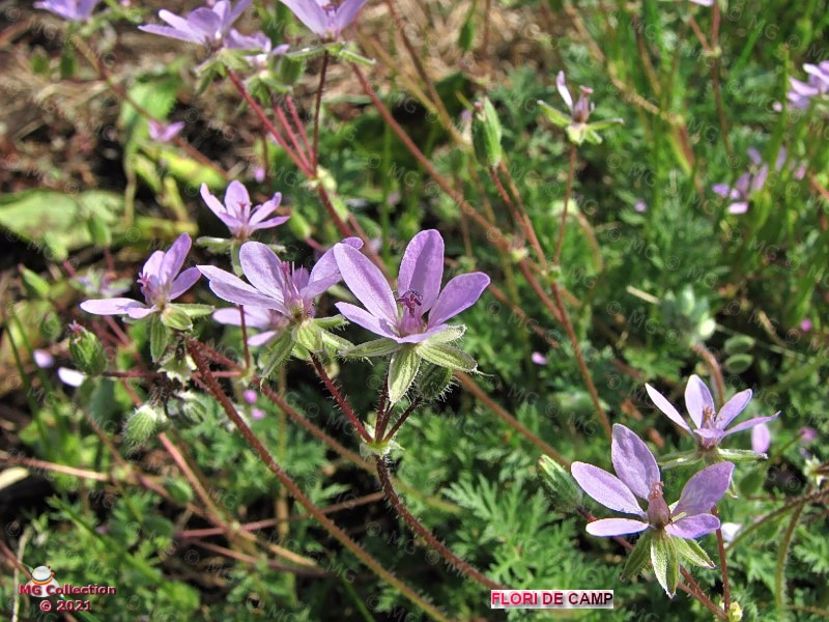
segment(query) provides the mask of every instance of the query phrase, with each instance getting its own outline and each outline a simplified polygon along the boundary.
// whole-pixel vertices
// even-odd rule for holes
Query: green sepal
[[[673,543],[676,548],[680,560],[696,566],[710,569],[716,566],[702,547],[694,540],[688,540],[681,538],[673,538]]]
[[[680,466],[688,466],[702,461],[702,457],[697,450],[690,450],[692,451],[678,452],[674,452],[664,455],[658,460],[660,467],[666,470]]]
[[[334,316],[316,319],[312,321],[319,327],[326,330],[340,328],[348,324],[348,322],[344,316],[338,314]]]
[[[190,304],[184,303],[175,305],[176,308],[184,311],[191,319],[208,315],[214,311],[214,307],[212,305],[200,304]]]
[[[322,329],[312,321],[306,320],[294,328],[293,333],[294,340],[312,353],[316,353],[323,349]]]
[[[413,382],[417,374],[420,364],[421,359],[414,345],[406,344],[396,351],[391,359],[388,376],[388,389],[389,399],[391,403],[396,403],[406,394]]]
[[[568,126],[571,122],[571,118],[557,109],[542,101],[538,100],[537,102],[542,112],[550,122],[559,127],[563,128]]]
[[[294,346],[294,341],[293,334],[289,331],[285,331],[274,341],[269,344],[266,351],[259,357],[259,364],[262,378],[267,379],[287,361],[290,356]]]
[[[653,534],[650,544],[650,554],[652,566],[657,580],[671,599],[675,594],[679,578],[679,557],[674,539],[663,532]]]
[[[347,358],[368,358],[391,355],[401,348],[401,344],[399,344],[393,340],[385,338],[373,340],[352,347],[340,353]]]
[[[582,491],[568,470],[548,456],[544,455],[538,460],[537,469],[542,483],[553,508],[560,513],[568,514],[573,512],[582,505],[583,499]]]
[[[348,47],[343,47],[334,54],[336,58],[349,62],[355,63],[370,67],[376,65],[376,60],[361,55]]]
[[[426,340],[425,343],[434,344],[442,344],[454,342],[462,338],[466,331],[466,325],[450,325],[445,329],[433,335]]]
[[[416,384],[418,394],[423,399],[429,401],[440,399],[447,392],[453,381],[454,376],[452,370],[448,368],[438,366],[427,362],[425,367],[418,376]]]
[[[190,317],[187,312],[178,305],[167,304],[163,310],[160,317],[162,323],[167,327],[174,330],[186,331],[191,329],[193,325]]]
[[[628,580],[640,574],[650,562],[651,558],[651,540],[653,536],[651,531],[647,529],[639,538],[632,551],[628,554],[621,576],[623,580]]]
[[[752,450],[728,449],[717,448],[717,456],[723,461],[737,462],[756,461],[762,461],[768,458],[766,454],[756,452]]]
[[[449,345],[440,343],[434,344],[427,341],[420,344],[416,347],[417,355],[435,365],[451,369],[463,371],[475,371],[477,368],[477,364],[474,359],[459,349]]]
[[[353,345],[350,341],[326,330],[320,329],[319,333],[323,344],[327,349],[332,350],[334,354],[338,354],[344,351],[351,349]]]
[[[154,435],[166,426],[168,420],[164,412],[156,406],[146,403],[136,409],[127,421],[124,428],[124,439],[127,445],[132,448],[142,445]]]
[[[158,315],[154,314],[151,318],[150,323],[150,351],[153,362],[157,362],[161,360],[165,353],[170,339],[170,333],[167,327],[161,321]]]
[[[235,241],[232,239],[217,237],[201,236],[195,240],[195,245],[202,247],[215,254],[226,254]]]

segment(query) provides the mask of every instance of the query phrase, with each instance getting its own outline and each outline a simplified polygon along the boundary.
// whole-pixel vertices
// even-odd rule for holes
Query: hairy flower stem
[[[355,413],[347,398],[339,389],[336,384],[330,377],[326,371],[323,364],[313,352],[310,356],[312,364],[317,374],[324,384],[330,395],[333,397],[341,411],[349,420],[362,439],[366,442],[370,442],[373,440]]]
[[[454,569],[489,589],[506,589],[505,587],[491,580],[467,562],[457,556],[445,545],[407,509],[397,494],[392,484],[389,470],[384,458],[377,456],[375,460],[378,475],[387,500],[392,506],[400,517],[410,528],[414,532],[425,540],[431,549],[437,553]]]
[[[574,182],[577,154],[576,144],[570,144],[569,157],[568,174],[565,191],[563,207],[553,263],[559,266],[566,228],[568,212],[568,207],[572,192]]]
[[[306,511],[337,540],[380,578],[398,590],[407,598],[435,620],[448,621],[448,617],[397,577],[354,541],[317,506],[305,494],[296,483],[279,465],[262,442],[256,436],[236,410],[213,376],[198,341],[190,339],[187,344],[187,348],[204,380],[205,385],[237,428],[246,442],[263,463]]]
[[[326,50],[323,54],[322,66],[320,72],[320,81],[316,96],[314,117],[313,134],[313,148],[311,156],[312,166],[315,172],[319,162],[319,125],[322,97],[324,89],[327,70],[329,62],[329,55]]]
[[[724,539],[721,528],[717,528],[716,533],[720,568],[723,591],[723,608],[726,613],[730,610],[731,602],[731,594],[730,585],[728,577],[728,571]],[[712,508],[712,515],[719,517],[718,509],[716,507]]]
[[[249,370],[251,366],[251,357],[248,343],[248,339],[246,321],[246,316],[244,306],[240,305],[239,307],[240,317],[240,325],[242,337],[244,355],[245,365],[245,371]]]
[[[488,169],[489,175],[502,199],[509,209],[515,223],[521,230],[526,238],[530,243],[538,260],[542,266],[546,266],[546,259],[532,225],[526,213],[521,211],[518,207],[512,200],[503,185],[497,169],[492,167]]]
[[[779,616],[784,616],[786,600],[785,566],[794,533],[806,503],[805,500],[795,507],[793,514],[788,524],[784,533],[782,542],[778,550],[774,579],[774,591],[775,605]]]
[[[527,232],[530,237],[531,243],[535,249],[542,269],[547,270],[547,260],[537,236],[532,222],[520,192],[508,166],[502,161],[499,167],[499,171],[506,179],[509,189],[517,204],[519,213],[521,213],[528,231]]]
[[[383,440],[388,441],[392,440],[408,417],[422,404],[422,397],[417,397],[412,402],[398,418]]]

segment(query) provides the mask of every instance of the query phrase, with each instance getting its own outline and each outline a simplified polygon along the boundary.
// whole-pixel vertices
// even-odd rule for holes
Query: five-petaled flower
[[[192,244],[191,239],[186,233],[178,237],[167,251],[156,250],[145,263],[138,279],[145,300],[143,303],[135,299],[119,297],[87,300],[80,305],[84,311],[99,315],[126,315],[133,319],[140,319],[164,310],[168,303],[178,298],[191,288],[200,278],[199,269],[191,268],[181,271]]]
[[[791,107],[800,110],[804,110],[809,107],[813,98],[820,97],[829,94],[829,60],[825,60],[817,64],[804,64],[803,69],[809,75],[806,82],[794,78],[790,78],[790,90],[787,94],[787,98]]]
[[[203,199],[214,214],[225,224],[236,239],[244,241],[257,231],[278,226],[289,220],[289,216],[280,216],[268,218],[279,206],[281,202],[281,193],[277,193],[269,200],[252,208],[250,195],[244,185],[237,181],[231,181],[226,190],[223,205],[216,197],[210,193],[206,184],[202,184],[200,192]]]
[[[576,145],[580,145],[585,142],[596,144],[602,143],[600,131],[612,125],[623,123],[623,119],[615,118],[590,123],[589,119],[596,105],[589,100],[594,90],[585,86],[580,86],[578,99],[574,99],[566,83],[564,71],[559,71],[556,78],[556,87],[568,110],[569,115],[564,113],[542,101],[538,101],[542,111],[553,124],[564,129],[569,140]]]
[[[219,298],[245,307],[275,310],[289,321],[299,322],[315,316],[314,300],[321,294],[340,281],[341,277],[331,248],[323,254],[311,270],[283,261],[266,245],[256,242],[246,242],[240,247],[239,258],[242,270],[249,284],[230,273],[210,265],[201,265],[197,267],[208,279],[210,288]],[[339,244],[356,249],[363,245],[359,238],[347,238]]]
[[[89,19],[100,0],[45,0],[33,3],[35,8],[46,10],[55,14],[69,21],[85,21]]]
[[[444,241],[439,232],[433,229],[422,231],[414,236],[406,248],[399,270],[396,297],[379,268],[354,248],[341,244],[334,246],[334,254],[344,282],[366,309],[342,301],[335,306],[347,319],[380,336],[400,343],[419,343],[448,328],[446,322],[475,303],[489,284],[490,278],[482,272],[461,274],[451,279],[441,291],[444,259]],[[428,311],[428,320],[424,317]]]
[[[685,404],[694,427],[690,426],[673,405],[660,393],[648,384],[645,385],[650,398],[661,412],[688,433],[695,437],[700,448],[706,451],[717,447],[724,438],[730,435],[776,419],[780,413],[769,416],[752,418],[729,428],[730,423],[739,416],[747,406],[752,396],[752,392],[749,388],[731,397],[717,413],[713,398],[706,384],[696,375],[692,375],[687,382],[685,392]]]
[[[335,40],[339,38],[343,30],[351,24],[367,0],[281,0],[304,25],[321,38],[327,40]]]
[[[695,539],[714,531],[720,526],[720,520],[710,512],[730,486],[734,465],[728,462],[720,462],[707,467],[693,475],[685,485],[676,504],[669,506],[664,499],[660,472],[655,457],[643,441],[628,428],[620,424],[613,424],[611,459],[616,475],[588,463],[574,462],[571,466],[571,473],[583,490],[594,500],[608,508],[637,518],[611,518],[595,520],[587,525],[586,531],[594,536],[609,537],[643,532],[648,529],[663,530],[669,535],[686,539]],[[637,498],[647,502],[647,508],[643,510]]]
[[[139,26],[141,30],[149,33],[207,46],[216,50],[223,46],[228,36],[239,36],[232,28],[233,24],[250,4],[252,0],[239,0],[235,6],[228,0],[219,0],[211,6],[200,7],[190,12],[184,18],[164,9],[159,11],[159,18],[168,24],[167,26],[152,24]]]

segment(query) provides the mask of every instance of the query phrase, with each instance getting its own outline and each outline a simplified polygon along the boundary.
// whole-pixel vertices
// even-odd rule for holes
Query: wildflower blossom
[[[252,35],[244,35],[232,29],[226,40],[226,46],[230,49],[234,49],[254,51],[256,53],[245,57],[255,68],[261,69],[266,68],[269,60],[273,57],[283,55],[289,50],[290,46],[286,44],[282,44],[274,47],[270,38],[264,32],[257,32]]]
[[[89,19],[94,11],[100,0],[45,0],[33,3],[35,8],[49,11],[69,21],[85,21]]]
[[[691,2],[700,6],[709,7],[713,6],[714,0],[690,0]]]
[[[753,166],[739,177],[733,186],[729,186],[723,183],[719,183],[712,186],[713,192],[722,197],[731,200],[727,210],[732,214],[742,214],[748,211],[749,203],[752,195],[764,188],[769,172],[769,166],[764,162],[760,153],[755,148],[750,148],[747,152]],[[780,148],[775,163],[775,170],[779,172],[786,162],[788,155],[786,149]],[[805,169],[802,164],[795,164],[793,176],[797,179],[802,179],[805,175]]]
[[[86,378],[85,374],[77,370],[65,367],[59,367],[57,371],[58,376],[61,381],[68,386],[74,387],[76,388],[82,385]]]
[[[531,360],[535,365],[543,366],[547,364],[548,360],[546,356],[539,352],[535,351],[531,354]]]
[[[642,440],[627,427],[615,423],[612,433],[611,459],[616,475],[590,464],[575,461],[571,466],[571,474],[587,495],[605,507],[635,518],[606,518],[589,522],[585,530],[591,535],[605,537],[642,533],[626,565],[624,575],[638,573],[645,565],[648,559],[653,560],[654,571],[660,584],[669,596],[673,596],[678,581],[679,565],[682,560],[706,567],[714,566],[703,550],[691,541],[714,531],[720,527],[720,520],[711,512],[731,484],[734,465],[727,462],[720,462],[707,467],[693,475],[686,483],[677,502],[669,506],[664,498],[660,471],[654,456]],[[646,509],[642,508],[639,500],[646,501]]]
[[[335,40],[339,38],[343,30],[352,23],[367,0],[281,0],[304,25],[321,38],[327,40]]]
[[[249,283],[230,273],[210,265],[201,265],[197,267],[208,279],[210,288],[219,298],[251,309],[256,308],[276,311],[287,321],[300,321],[315,316],[314,302],[316,298],[339,281],[341,277],[331,249],[324,253],[311,270],[283,261],[266,245],[256,242],[247,242],[241,246],[239,257],[242,270]],[[357,238],[347,238],[339,244],[355,249],[361,248],[362,242]]]
[[[245,306],[244,310],[246,327],[262,331],[248,338],[248,345],[256,347],[267,344],[279,335],[289,325],[289,319],[279,311],[264,308]],[[236,326],[241,326],[241,315],[238,308],[227,308],[217,310],[212,314],[213,319],[221,324]]]
[[[87,300],[80,305],[84,311],[98,315],[126,315],[133,319],[140,319],[164,310],[169,303],[182,295],[192,287],[201,276],[197,268],[190,268],[182,271],[182,267],[191,247],[192,242],[188,234],[181,234],[167,251],[155,251],[145,263],[138,279],[145,301],[141,302],[135,299],[119,297]]]
[[[753,418],[730,427],[729,426],[746,408],[752,396],[752,391],[747,389],[738,393],[729,399],[717,413],[713,399],[709,389],[697,375],[692,375],[687,383],[685,393],[685,404],[694,428],[692,429],[671,403],[660,393],[648,384],[645,385],[650,398],[661,412],[688,433],[694,436],[700,448],[706,450],[716,448],[724,438],[738,432],[750,429],[758,425],[770,422],[779,416],[779,412],[771,416]]]
[[[281,202],[281,193],[277,193],[268,201],[252,208],[250,195],[244,185],[237,181],[232,181],[227,188],[223,203],[210,193],[206,184],[201,185],[201,196],[213,213],[227,226],[233,236],[240,240],[245,240],[256,231],[276,227],[289,220],[289,216],[280,216],[268,218],[279,206]]]
[[[167,143],[171,141],[181,132],[185,125],[185,122],[174,122],[168,124],[151,119],[148,123],[148,129],[151,140],[160,143]]]
[[[337,303],[336,308],[349,320],[378,335],[399,343],[419,343],[448,328],[446,322],[475,303],[491,281],[483,272],[462,274],[451,279],[441,291],[444,257],[444,241],[439,232],[433,229],[423,231],[414,236],[406,248],[399,270],[396,297],[379,268],[363,255],[351,247],[341,244],[334,247],[334,252],[343,280],[365,309],[349,303]],[[428,320],[424,317],[428,311]]]
[[[568,116],[542,101],[538,102],[548,119],[557,126],[565,129],[568,138],[573,144],[580,145],[585,141],[590,143],[597,144],[602,142],[599,131],[611,125],[622,123],[622,119],[615,118],[592,123],[587,122],[596,106],[589,100],[594,90],[585,86],[580,86],[578,99],[574,99],[566,83],[565,73],[561,70],[556,76],[556,87],[568,110]]]
[[[803,110],[809,107],[813,98],[823,96],[829,93],[829,60],[825,60],[817,64],[804,64],[803,69],[808,75],[806,82],[804,82],[794,78],[790,78],[790,89],[787,94],[787,98],[791,107],[796,109]]]
[[[596,520],[588,524],[585,530],[592,535],[607,537],[638,533],[650,529],[663,530],[670,535],[686,539],[694,539],[715,531],[719,526],[719,520],[709,512],[729,488],[734,465],[727,462],[721,462],[705,468],[690,478],[683,489],[678,502],[671,509],[664,499],[660,471],[653,453],[637,435],[624,425],[614,424],[611,448],[611,460],[616,472],[615,476],[600,468],[583,462],[574,462],[571,466],[571,473],[584,491],[597,502],[608,508],[637,518],[612,518]],[[647,509],[643,510],[637,498],[647,502]]]
[[[53,367],[54,363],[54,358],[51,353],[46,350],[42,349],[34,349],[33,352],[33,359],[35,363],[38,367],[42,369],[49,368]]]
[[[239,0],[234,7],[229,0],[220,0],[211,6],[206,6],[195,9],[183,17],[166,10],[159,11],[159,18],[169,25],[143,25],[138,28],[145,32],[188,42],[204,45],[213,49],[217,49],[223,46],[227,37],[233,33],[232,25],[250,4],[251,0]]]

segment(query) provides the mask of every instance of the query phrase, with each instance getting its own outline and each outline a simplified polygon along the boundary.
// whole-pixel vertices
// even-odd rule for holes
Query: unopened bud
[[[98,375],[104,371],[107,365],[107,360],[102,344],[95,334],[76,324],[72,326],[72,333],[70,337],[69,350],[77,368],[86,374],[92,376]]]
[[[167,418],[164,412],[157,406],[145,403],[134,411],[132,415],[127,421],[124,430],[124,437],[127,444],[133,447],[139,446],[143,444],[164,426],[167,422]]]
[[[546,493],[554,509],[562,513],[571,513],[581,506],[583,495],[582,491],[570,473],[562,466],[547,456],[542,456],[537,463],[537,468]]]
[[[484,167],[493,168],[499,165],[502,159],[502,149],[501,145],[502,131],[501,125],[494,107],[487,97],[481,102],[477,102],[475,106],[476,109],[472,120],[472,138],[475,155],[479,163]]]
[[[423,399],[430,401],[440,399],[448,391],[453,379],[453,372],[451,368],[434,365],[430,364],[420,375],[417,382],[417,388],[418,392]]]

